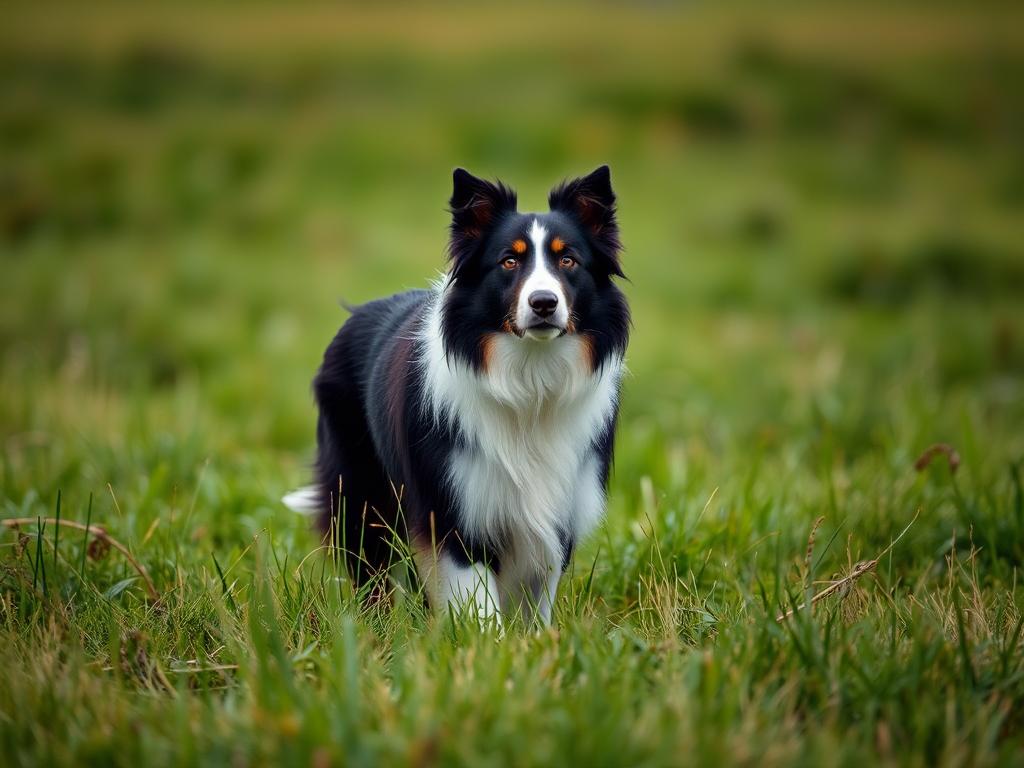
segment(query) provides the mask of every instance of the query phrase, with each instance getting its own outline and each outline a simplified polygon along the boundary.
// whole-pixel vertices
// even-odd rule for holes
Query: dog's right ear
[[[450,230],[449,255],[451,259],[453,275],[457,275],[484,240],[488,231],[502,214],[516,211],[517,201],[515,192],[501,182],[493,183],[476,177],[461,168],[455,168],[453,175],[453,191],[450,203],[452,218]]]

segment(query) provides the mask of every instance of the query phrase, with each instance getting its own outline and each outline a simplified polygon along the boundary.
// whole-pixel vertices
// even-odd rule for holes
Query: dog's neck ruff
[[[424,377],[424,406],[438,428],[450,427],[460,435],[460,446],[450,458],[447,479],[460,504],[459,519],[466,532],[502,554],[502,571],[509,567],[526,575],[561,567],[564,540],[574,541],[588,532],[601,516],[604,495],[598,479],[590,468],[597,438],[607,429],[615,410],[623,364],[620,356],[593,366],[586,341],[572,334],[553,340],[535,340],[502,333],[492,338],[487,367],[479,371],[446,348],[442,319],[451,278],[438,282],[421,330]]]

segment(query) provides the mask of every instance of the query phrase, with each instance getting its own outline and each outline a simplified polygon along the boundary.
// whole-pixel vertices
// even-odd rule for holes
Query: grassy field
[[[554,765],[967,765],[1024,764],[1024,489],[1024,11],[1009,4],[613,4],[505,11],[461,3],[439,9],[208,4],[179,8],[92,4],[6,6],[0,38],[0,517],[29,520],[0,531],[0,761],[6,764]],[[364,608],[318,547],[317,537],[277,499],[307,479],[314,441],[310,379],[349,302],[424,284],[442,268],[451,167],[512,182],[525,208],[540,208],[552,183],[608,161],[619,196],[634,327],[607,522],[577,555],[548,631],[495,631],[428,615],[407,573],[395,573],[391,603]],[[127,554],[68,524],[100,524]],[[957,451],[914,464],[936,442]]]

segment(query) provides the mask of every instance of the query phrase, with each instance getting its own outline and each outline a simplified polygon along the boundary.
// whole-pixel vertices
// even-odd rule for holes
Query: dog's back
[[[319,410],[317,429],[318,454],[315,473],[317,517],[320,530],[334,535],[334,544],[345,551],[353,575],[360,581],[387,566],[393,556],[392,537],[402,534],[398,513],[400,488],[391,482],[401,483],[387,420],[389,413],[381,405],[396,394],[397,386],[407,375],[408,359],[397,359],[410,344],[409,339],[428,299],[428,291],[409,291],[356,307],[328,347],[312,387]],[[399,381],[389,385],[395,375]]]

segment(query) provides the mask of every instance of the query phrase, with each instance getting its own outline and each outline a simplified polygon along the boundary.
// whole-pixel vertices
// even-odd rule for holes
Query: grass
[[[1016,582],[1024,554],[1024,293],[1023,23],[1011,5],[798,4],[545,10],[545,17],[468,6],[354,10],[343,6],[140,8],[115,4],[10,9],[0,34],[0,517],[0,754],[6,764],[660,764],[1015,765],[1024,753],[1024,594]],[[552,630],[480,628],[463,617],[430,617],[404,568],[395,571],[389,605],[360,603],[306,526],[276,500],[307,479],[315,423],[308,382],[348,302],[424,284],[442,265],[450,168],[458,164],[514,183],[526,207],[538,207],[554,181],[609,161],[618,192],[635,324],[607,520],[562,581]],[[956,449],[921,463],[916,460],[938,442]]]

